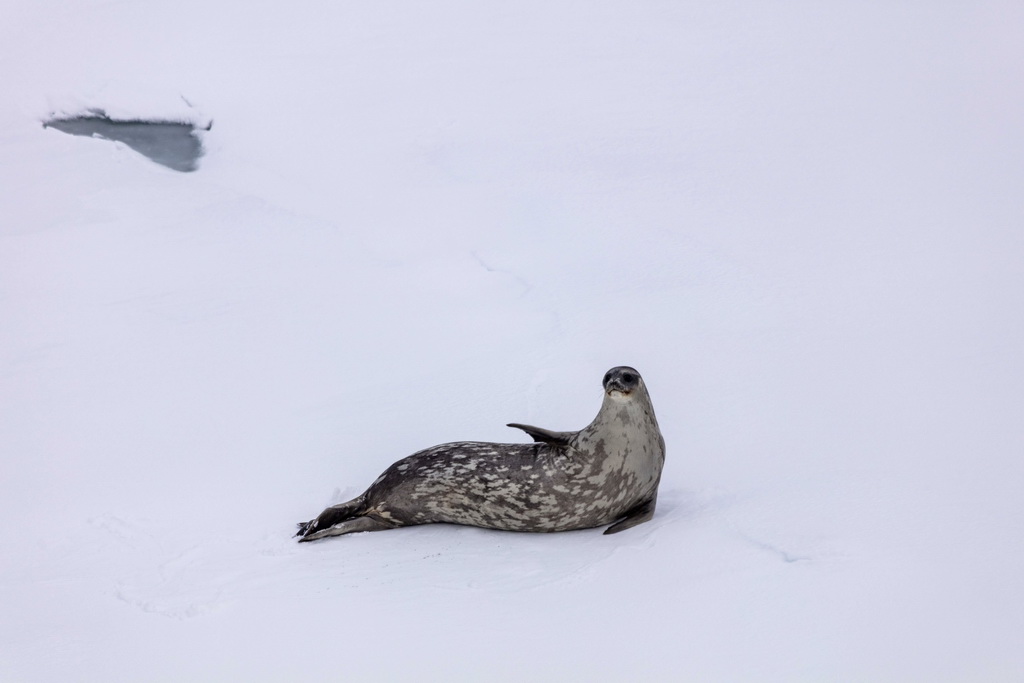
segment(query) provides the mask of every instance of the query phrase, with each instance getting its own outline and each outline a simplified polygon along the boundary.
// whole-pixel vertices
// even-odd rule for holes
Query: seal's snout
[[[627,386],[622,382],[617,380],[611,380],[605,385],[606,393],[618,392],[627,395],[631,392],[631,388]]]

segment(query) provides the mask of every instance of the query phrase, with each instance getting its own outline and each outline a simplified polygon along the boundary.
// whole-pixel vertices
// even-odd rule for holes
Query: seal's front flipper
[[[624,517],[604,531],[604,535],[617,533],[652,519],[656,504],[656,495],[654,498],[638,505],[626,512]]]
[[[533,438],[535,442],[542,442],[562,446],[566,446],[570,445],[570,439],[578,432],[556,432],[528,425],[516,423],[509,423],[507,426],[520,429],[524,431]]]

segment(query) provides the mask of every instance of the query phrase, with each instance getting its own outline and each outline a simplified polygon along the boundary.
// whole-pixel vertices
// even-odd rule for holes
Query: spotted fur
[[[603,381],[605,394],[601,409],[592,423],[578,432],[556,432],[514,423],[537,440],[529,444],[503,444],[476,442],[455,442],[427,448],[394,463],[359,497],[327,509],[315,519],[298,525],[302,542],[334,535],[431,523],[449,523],[512,531],[549,532],[580,529],[613,524],[605,533],[615,533],[652,518],[666,450],[644,382],[636,370],[623,366],[610,369]]]

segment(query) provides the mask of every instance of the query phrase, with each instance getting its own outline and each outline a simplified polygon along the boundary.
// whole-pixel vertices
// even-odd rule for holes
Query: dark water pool
[[[191,172],[197,170],[199,157],[204,153],[199,135],[200,129],[189,123],[154,120],[114,120],[99,112],[92,112],[88,115],[66,118],[55,118],[44,122],[44,127],[53,128],[68,134],[100,138],[121,142],[155,162],[180,172]]]

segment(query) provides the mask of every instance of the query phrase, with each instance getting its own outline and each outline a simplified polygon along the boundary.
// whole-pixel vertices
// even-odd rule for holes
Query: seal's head
[[[603,379],[603,386],[606,393],[609,397],[622,399],[631,397],[641,386],[642,380],[639,374],[634,368],[626,366],[620,366],[611,369],[606,373]]]

